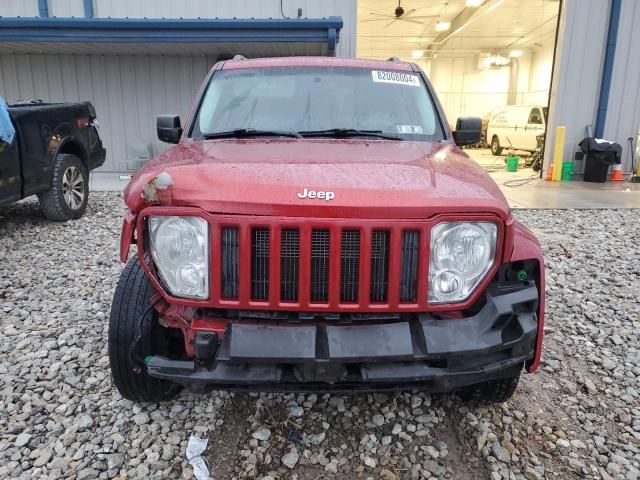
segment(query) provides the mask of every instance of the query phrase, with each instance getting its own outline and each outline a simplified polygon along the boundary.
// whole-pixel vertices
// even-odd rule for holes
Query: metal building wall
[[[164,113],[179,113],[184,120],[199,86],[216,59],[203,56],[125,56],[71,55],[0,55],[0,95],[10,102],[23,98],[41,98],[50,101],[64,101],[91,100],[96,107],[103,140],[108,150],[107,160],[102,171],[129,171],[138,169],[147,159],[168,147],[156,139],[155,116]]]
[[[337,57],[355,57],[356,21],[356,0],[283,0],[283,7],[281,13],[279,0],[192,0],[186,1],[164,0],[94,0],[94,13],[95,17],[128,18],[199,18],[282,18],[283,14],[287,17],[296,18],[298,8],[302,8],[302,17],[315,18],[334,16],[339,16],[343,17],[344,26],[340,33],[340,40],[337,46]]]
[[[558,42],[552,82],[550,110],[545,146],[545,173],[553,157],[556,126],[566,126],[566,139],[564,151],[565,160],[572,160],[578,144],[585,135],[585,126],[595,124],[608,24],[609,0],[564,0],[560,18]],[[636,0],[626,0],[632,2]]]
[[[0,0],[0,16],[11,17],[37,17],[39,12],[37,0],[32,1],[30,0]]]
[[[83,17],[85,16],[83,0],[48,0],[49,14],[50,17]]]
[[[635,142],[640,132],[640,2],[636,0],[623,0],[621,10],[617,43],[612,75],[611,87],[607,110],[607,114],[604,131],[604,138],[617,142],[623,146],[623,172],[630,173],[632,168],[629,153],[628,137],[633,137]]]

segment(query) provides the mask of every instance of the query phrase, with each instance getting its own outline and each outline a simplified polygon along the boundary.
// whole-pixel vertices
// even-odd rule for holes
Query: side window
[[[539,108],[533,108],[530,113],[528,123],[531,124],[543,124],[542,115]]]

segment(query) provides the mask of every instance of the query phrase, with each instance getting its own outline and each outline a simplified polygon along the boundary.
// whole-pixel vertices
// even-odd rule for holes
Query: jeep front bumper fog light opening
[[[208,223],[200,217],[186,216],[149,216],[148,221],[148,227],[150,238],[150,248],[159,276],[171,294],[178,297],[197,299],[209,299],[209,242]]]
[[[452,303],[462,302],[469,298],[472,293],[494,264],[497,238],[497,225],[492,222],[443,222],[438,224],[432,229],[430,245],[429,284],[428,302],[433,304]]]

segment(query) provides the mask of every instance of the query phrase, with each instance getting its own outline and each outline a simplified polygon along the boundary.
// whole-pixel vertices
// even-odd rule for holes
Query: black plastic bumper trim
[[[234,323],[225,335],[214,361],[204,367],[194,361],[175,361],[152,356],[147,363],[147,372],[153,377],[171,380],[193,389],[202,389],[208,385],[217,388],[268,390],[323,390],[394,389],[419,384],[432,391],[445,391],[471,384],[516,373],[533,355],[537,329],[538,292],[534,284],[509,290],[487,289],[485,306],[476,315],[463,319],[436,319],[427,314],[420,315],[419,319],[383,324],[315,326],[297,325],[262,325]],[[325,372],[336,372],[334,377]]]

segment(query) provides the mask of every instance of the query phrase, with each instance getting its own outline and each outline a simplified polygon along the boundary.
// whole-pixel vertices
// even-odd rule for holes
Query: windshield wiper
[[[326,136],[339,138],[343,138],[360,136],[375,137],[383,139],[396,140],[403,140],[401,137],[389,134],[383,134],[381,130],[362,130],[350,128],[333,128],[333,129],[310,131],[301,131],[298,133],[304,137],[324,137]]]
[[[209,133],[203,133],[203,139],[230,138],[242,138],[262,136],[276,136],[298,138],[303,138],[300,133],[293,131],[263,130],[259,130],[251,128],[241,128],[233,130]]]

